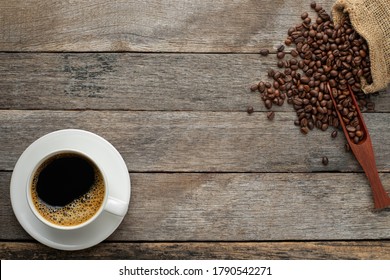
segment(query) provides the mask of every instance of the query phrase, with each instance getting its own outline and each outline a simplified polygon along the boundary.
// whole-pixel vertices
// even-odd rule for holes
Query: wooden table
[[[274,53],[278,45],[284,41],[287,29],[300,21],[300,13],[309,10],[310,1],[280,0],[242,1],[133,1],[50,1],[0,0],[0,255],[2,259],[235,259],[390,259],[390,210],[374,213],[370,189],[365,176],[352,154],[344,151],[345,140],[341,132],[335,140],[330,137],[331,132],[314,131],[304,136],[294,124],[295,113],[289,104],[276,109],[274,121],[267,120],[266,110],[258,95],[249,91],[250,84],[266,78],[266,70],[277,65],[275,55],[259,56],[260,48],[269,48]],[[132,181],[132,197],[128,213],[121,225],[107,240],[92,248],[74,252],[61,251],[49,248],[35,241],[20,226],[12,211],[9,194],[10,178],[17,159],[28,145],[44,134],[63,128],[87,129],[104,137],[116,147],[125,159]],[[372,98],[376,105],[375,112],[364,114],[373,142],[381,178],[386,189],[390,192],[390,90]],[[333,0],[319,1],[330,12]],[[324,155],[330,159],[326,167],[320,162]],[[252,115],[246,112],[248,104],[256,109]]]

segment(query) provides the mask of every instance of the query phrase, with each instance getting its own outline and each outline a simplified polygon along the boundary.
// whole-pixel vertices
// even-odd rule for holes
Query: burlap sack
[[[352,24],[357,32],[366,40],[368,44],[371,66],[371,74],[373,79],[373,83],[369,84],[364,80],[362,80],[362,88],[365,93],[372,93],[386,88],[390,81],[390,0],[336,0],[332,10],[333,19],[335,23],[340,23],[346,13],[348,13]]]

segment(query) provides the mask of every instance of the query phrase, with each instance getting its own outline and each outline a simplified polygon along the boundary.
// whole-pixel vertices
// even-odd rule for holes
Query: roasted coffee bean
[[[301,83],[306,84],[308,84],[310,80],[310,78],[306,76],[305,76],[301,78]]]
[[[350,132],[355,132],[356,131],[356,127],[350,126],[352,125],[347,125],[346,128],[347,131]]]
[[[289,63],[290,61],[290,66],[293,65],[299,64],[298,63],[298,62],[294,57],[293,59],[290,59]]]
[[[301,127],[300,129],[301,133],[306,134],[309,132],[309,128],[307,127]]]
[[[275,71],[273,77],[274,80],[276,80],[280,78],[281,76],[282,78],[282,73],[278,71]]]
[[[271,111],[267,112],[267,117],[269,120],[273,120],[275,116],[275,115],[274,111]]]
[[[278,52],[277,54],[277,58],[279,59],[283,59],[285,55],[285,53],[281,51],[282,52]]]
[[[310,37],[314,38],[315,37],[317,32],[315,30],[311,29],[308,34]]]
[[[258,90],[258,84],[253,84],[250,88],[251,91],[253,92],[257,90]]]
[[[306,118],[302,118],[300,121],[301,128],[302,127],[309,125],[308,124],[308,120]]]
[[[305,12],[301,14],[301,19],[303,20],[307,18],[308,17],[308,13],[306,12]]]
[[[264,82],[259,82],[258,87],[259,92],[262,93],[264,92],[266,87],[265,86]]]
[[[336,138],[338,133],[337,130],[334,130],[331,134],[332,139],[333,138]]]
[[[279,47],[278,45],[277,51],[279,52],[283,52],[285,48],[285,46],[284,45],[280,45]]]
[[[269,54],[269,50],[267,49],[262,49],[261,51],[260,49],[260,54],[263,56],[267,56]]]
[[[313,106],[309,104],[305,106],[305,112],[311,112],[313,108]]]
[[[338,72],[335,70],[331,70],[330,72],[330,76],[333,77],[337,77],[338,76]]]
[[[353,59],[353,63],[358,66],[361,64],[361,59],[362,61],[361,57],[356,57]]]
[[[301,98],[297,97],[293,99],[293,104],[299,106],[303,105],[303,100]]]
[[[304,53],[308,53],[310,50],[310,45],[308,44],[304,44],[302,47],[302,52]]]
[[[271,109],[272,108],[272,104],[271,100],[267,99],[265,102],[265,105],[267,109]]]
[[[314,9],[316,12],[320,12],[322,10],[322,6],[318,4],[317,3]]]
[[[291,50],[290,54],[292,55],[290,56],[297,57],[298,56],[298,52],[295,50]]]
[[[306,17],[303,22],[305,22],[303,23],[307,26],[305,26],[308,30],[309,26],[308,26],[311,22],[311,18],[307,17]]]
[[[327,157],[325,156],[323,157],[322,158],[322,164],[324,165],[328,165],[329,161]]]
[[[248,114],[252,114],[254,112],[254,108],[252,106],[248,106],[247,108],[247,112]]]

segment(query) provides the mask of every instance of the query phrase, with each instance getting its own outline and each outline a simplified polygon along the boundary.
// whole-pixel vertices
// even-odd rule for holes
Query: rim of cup
[[[26,192],[28,204],[35,217],[48,226],[52,228],[63,230],[73,230],[81,228],[86,226],[96,220],[97,218],[103,211],[108,198],[108,194],[107,179],[104,171],[96,161],[90,156],[84,152],[76,149],[59,149],[48,154],[41,158],[31,171],[29,177],[27,181]],[[39,213],[34,204],[32,196],[32,181],[36,172],[43,163],[50,158],[60,154],[67,154],[65,153],[75,154],[86,158],[92,162],[98,168],[102,175],[104,186],[104,196],[103,201],[100,206],[97,212],[87,220],[81,223],[72,226],[60,225],[51,222],[46,219]]]

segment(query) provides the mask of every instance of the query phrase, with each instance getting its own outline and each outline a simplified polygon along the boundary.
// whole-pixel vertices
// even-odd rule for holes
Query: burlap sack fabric
[[[390,0],[336,0],[332,10],[333,19],[335,23],[340,23],[343,19],[346,13],[348,13],[352,24],[357,32],[367,41],[369,49],[371,68],[371,74],[373,79],[373,83],[369,84],[364,80],[362,80],[362,88],[365,93],[372,93],[386,88],[390,81]]]

